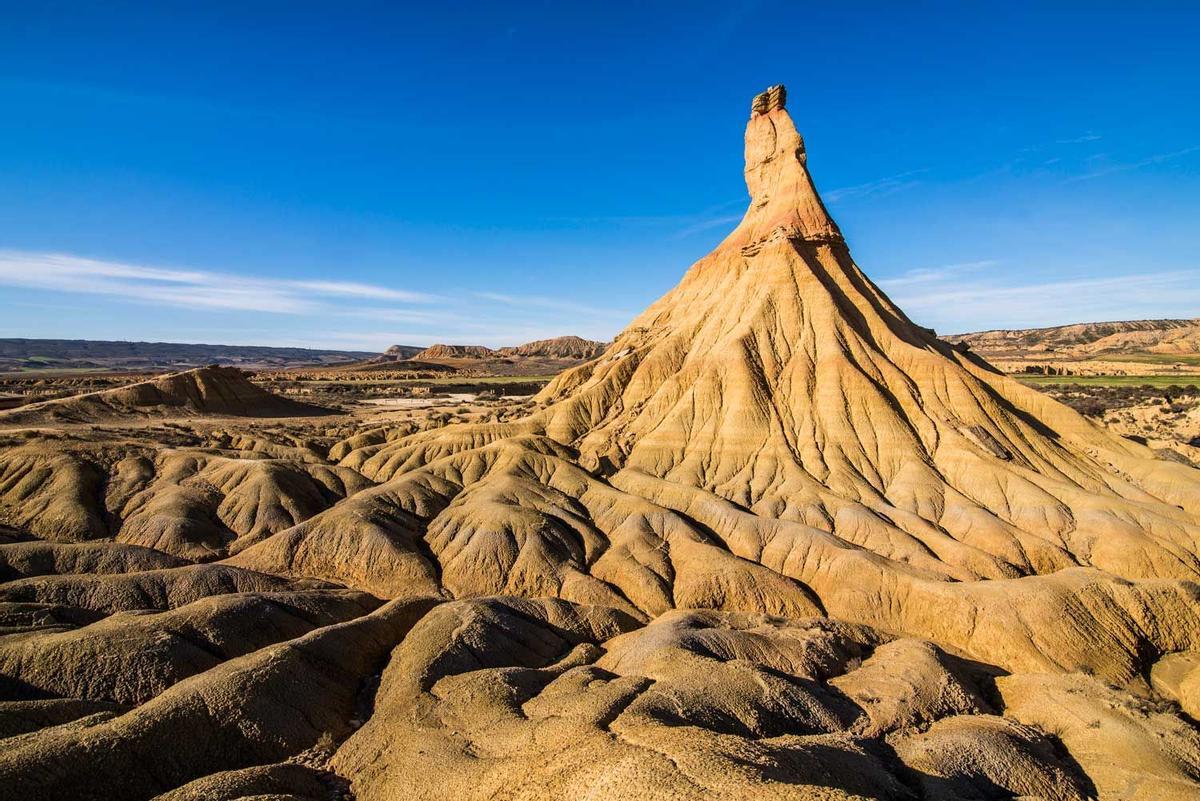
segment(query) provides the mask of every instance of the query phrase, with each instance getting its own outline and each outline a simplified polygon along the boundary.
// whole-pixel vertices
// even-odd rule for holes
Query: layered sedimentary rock
[[[420,361],[426,359],[471,358],[488,358],[495,355],[495,350],[479,345],[462,345],[436,344],[419,352],[411,358],[415,361]]]
[[[781,86],[755,97],[745,139],[749,207],[740,225],[592,361],[559,375],[524,419],[419,431],[403,425],[354,433],[329,448],[263,458],[253,449],[141,453],[125,439],[55,448],[36,440],[9,443],[0,455],[0,499],[15,542],[0,547],[0,737],[0,783],[26,797],[468,799],[817,799],[1200,798],[1200,737],[1192,719],[1200,697],[1200,472],[1109,433],[913,323],[861,272],[816,192]],[[134,674],[84,668],[90,654],[123,658]]]
[[[577,336],[563,336],[554,338],[534,341],[518,346],[499,349],[496,353],[502,356],[528,357],[536,357],[558,359],[573,359],[588,360],[600,355],[606,349],[606,343],[581,338]]]

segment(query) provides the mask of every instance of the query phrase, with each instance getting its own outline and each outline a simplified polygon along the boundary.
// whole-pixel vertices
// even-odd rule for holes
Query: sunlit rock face
[[[1109,433],[912,322],[861,271],[818,195],[781,86],[754,97],[744,143],[750,204],[740,225],[592,360],[557,376],[525,419],[414,430],[410,424],[359,431],[344,418],[289,423],[314,435],[287,445],[278,431],[222,439],[220,446],[159,447],[148,432],[88,437],[47,415],[43,430],[0,445],[0,519],[12,532],[0,555],[0,783],[21,798],[694,799],[1200,798],[1200,737],[1190,717],[1200,695],[1200,472]],[[138,399],[87,406],[90,421],[144,419]]]

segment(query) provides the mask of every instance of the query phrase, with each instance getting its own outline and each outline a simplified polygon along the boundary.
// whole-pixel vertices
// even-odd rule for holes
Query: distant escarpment
[[[497,352],[500,356],[535,358],[590,360],[600,355],[607,347],[607,343],[584,339],[576,336],[564,336],[535,341],[514,347],[501,348]]]
[[[1020,329],[1000,329],[945,336],[945,340],[952,343],[965,343],[973,350],[988,358],[1001,359],[1044,359],[1052,355],[1060,358],[1089,359],[1104,358],[1118,360],[1124,357],[1152,354],[1165,357],[1200,354],[1200,319],[1164,319],[1082,323],[1044,328]]]
[[[481,359],[495,357],[495,351],[482,345],[461,345],[435,344],[417,353],[411,358],[416,361],[443,359],[464,359],[468,358]]]

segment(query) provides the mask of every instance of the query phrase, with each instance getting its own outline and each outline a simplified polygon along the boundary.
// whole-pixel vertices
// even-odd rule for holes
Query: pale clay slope
[[[1121,799],[1200,798],[1200,736],[1190,718],[1200,710],[1200,473],[1110,434],[913,325],[856,267],[808,176],[802,143],[776,90],[757,99],[745,140],[750,209],[733,233],[594,361],[563,374],[543,391],[535,414],[518,423],[454,426],[417,434],[404,425],[354,434],[326,451],[234,432],[212,448],[167,449],[118,435],[90,442],[33,437],[0,451],[0,521],[37,540],[0,546],[0,739],[0,784],[22,799],[92,798],[461,799]]]

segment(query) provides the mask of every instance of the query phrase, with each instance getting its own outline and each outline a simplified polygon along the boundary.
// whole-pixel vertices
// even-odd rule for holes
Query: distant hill
[[[1182,356],[1200,354],[1200,319],[1165,319],[1080,323],[1055,327],[1024,329],[1001,329],[945,336],[945,340],[952,343],[965,342],[975,352],[988,359],[1045,359],[1051,357],[1063,359],[1115,359],[1152,355],[1167,361],[1173,355]]]
[[[495,349],[481,345],[435,344],[423,349],[406,346],[393,346],[383,354],[351,363],[328,365],[329,372],[366,374],[373,373],[460,373],[475,376],[549,376],[597,357],[604,352],[608,344],[571,336],[563,336]]]
[[[493,358],[497,352],[483,345],[461,345],[435,344],[415,354],[412,358],[418,361],[422,361],[434,359],[460,359],[464,358],[479,359]]]
[[[502,348],[497,351],[498,355],[530,358],[572,359],[589,360],[601,355],[608,343],[589,340],[576,336],[562,336],[549,339],[539,340],[514,347]]]
[[[285,417],[331,415],[331,410],[278,396],[251,383],[239,368],[209,366],[202,368],[161,376],[145,381],[102,391],[34,403],[0,414],[0,426],[71,422],[77,423],[152,417],[228,416],[247,417]]]
[[[83,369],[110,370],[171,370],[217,364],[250,368],[287,367],[303,365],[333,365],[351,362],[378,355],[370,352],[277,347],[145,342],[8,338],[0,340],[0,371]],[[419,347],[397,346],[405,351],[406,357],[419,352]]]
[[[450,359],[548,359],[582,361],[594,358],[603,352],[607,344],[570,335],[535,341],[516,346],[493,349],[480,345],[461,345],[435,344],[411,357],[415,361]]]
[[[405,359],[410,358],[421,352],[424,349],[418,346],[398,345],[392,345],[384,352],[383,356],[385,357]]]
[[[607,344],[588,340],[575,336],[564,336],[526,343],[522,345],[493,349],[479,345],[459,345],[435,344],[412,357],[406,364],[425,369],[450,368],[475,374],[496,375],[552,375],[597,357],[604,351]]]

